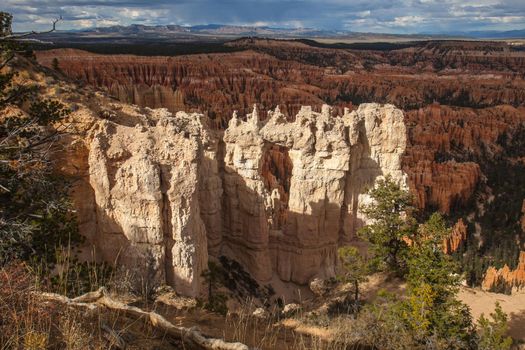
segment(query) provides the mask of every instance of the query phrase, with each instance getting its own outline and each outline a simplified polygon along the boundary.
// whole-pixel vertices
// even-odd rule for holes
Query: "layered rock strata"
[[[38,62],[51,67],[54,58],[58,59],[61,71],[66,75],[105,90],[122,101],[150,107],[166,107],[173,113],[180,110],[204,112],[214,119],[214,127],[224,129],[234,109],[248,113],[253,103],[258,103],[263,111],[279,103],[287,116],[295,115],[302,105],[318,106],[329,100],[341,113],[344,107],[354,108],[362,101],[378,101],[393,104],[406,110],[408,146],[403,165],[419,207],[426,209],[438,209],[445,213],[467,206],[478,185],[485,175],[480,168],[482,162],[498,153],[497,138],[525,122],[523,73],[525,69],[524,53],[501,43],[434,42],[403,49],[381,51],[317,48],[300,42],[248,39],[227,44],[246,49],[242,52],[160,57],[121,55],[100,55],[78,50],[64,49],[37,52]]]
[[[83,179],[76,187],[74,196],[81,222],[81,229],[103,259],[139,272],[142,279],[150,284],[169,283],[180,293],[197,296],[202,286],[201,275],[210,256],[226,256],[239,262],[258,282],[266,284],[276,279],[305,285],[314,277],[334,277],[337,245],[341,242],[350,240],[356,228],[364,223],[358,209],[360,204],[367,200],[365,193],[378,177],[388,175],[405,187],[406,178],[401,169],[401,160],[406,146],[406,133],[403,113],[391,105],[363,104],[353,113],[347,110],[343,116],[332,116],[330,107],[324,106],[321,113],[314,112],[308,107],[303,107],[292,123],[276,108],[263,123],[256,109],[243,120],[235,114],[224,132],[212,131],[207,125],[208,119],[199,114],[171,113],[166,110],[147,110],[134,118],[122,119],[122,105],[115,104],[115,111],[105,111],[109,119],[91,118],[84,137],[76,141],[82,143],[81,147],[69,149],[78,163],[75,169],[82,169]],[[78,121],[80,111],[72,116]]]
[[[269,119],[263,126],[255,109],[243,122],[235,114],[224,134],[225,151],[224,166],[224,230],[225,252],[238,260],[251,271],[258,280],[268,281],[274,272],[283,280],[304,284],[316,275],[323,277],[333,276],[338,242],[350,239],[355,230],[362,222],[358,207],[365,199],[366,186],[372,185],[377,177],[389,175],[400,183],[405,184],[405,178],[401,170],[401,156],[405,149],[405,129],[402,113],[391,105],[383,106],[372,104],[362,106],[351,114],[348,110],[342,117],[332,117],[329,106],[324,106],[321,113],[314,112],[308,107],[303,107],[297,115],[294,122],[288,122],[285,117],[278,109],[269,113]],[[288,164],[289,169],[278,171],[268,180],[268,172],[265,168],[265,154],[269,151],[275,153],[280,151],[279,159],[290,159],[279,163]],[[276,179],[287,173],[288,179],[282,179],[283,187]]]

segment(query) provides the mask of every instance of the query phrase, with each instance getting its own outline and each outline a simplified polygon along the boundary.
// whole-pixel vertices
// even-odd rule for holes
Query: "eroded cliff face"
[[[406,181],[401,169],[401,157],[406,147],[405,128],[402,112],[389,105],[364,104],[355,112],[346,111],[342,117],[332,116],[330,107],[324,106],[321,113],[314,112],[308,107],[303,107],[291,123],[278,109],[270,112],[268,122],[260,123],[257,110],[248,115],[247,121],[243,121],[235,114],[224,134],[225,151],[224,166],[224,253],[239,261],[251,271],[258,280],[269,281],[275,272],[281,280],[304,284],[314,277],[331,277],[335,274],[336,252],[339,242],[351,240],[354,230],[363,223],[357,207],[364,202],[365,186],[372,186],[377,177],[389,175],[404,186]],[[266,154],[273,154],[270,160],[278,165],[268,169]]]
[[[313,105],[316,111],[324,101],[331,103],[341,115],[345,106],[353,110],[361,101],[375,101],[394,104],[404,110],[407,144],[401,167],[408,176],[408,185],[421,209],[429,211],[439,210],[456,222],[461,216],[467,232],[465,237],[463,231],[448,243],[452,250],[475,249],[487,263],[502,266],[501,262],[490,261],[504,239],[506,246],[513,244],[523,250],[524,238],[521,227],[521,203],[525,197],[523,171],[525,128],[524,95],[525,54],[504,43],[429,42],[402,49],[380,51],[314,47],[305,43],[256,39],[247,39],[228,43],[246,51],[226,54],[208,54],[171,57],[142,57],[127,55],[98,55],[76,50],[54,50],[37,53],[38,61],[51,67],[52,58],[56,57],[63,74],[107,91],[121,100],[152,107],[166,106],[173,112],[181,109],[206,113],[213,119],[212,128],[226,129],[233,109],[248,113],[254,103],[258,103],[262,115],[279,103],[290,121],[302,105]],[[279,207],[270,226],[278,229],[286,219],[290,198],[291,149],[272,143],[263,153],[262,173],[264,185],[279,198]],[[212,214],[218,228],[210,240],[209,249],[214,252],[219,250],[222,226]],[[207,212],[214,213],[218,204],[207,203]],[[468,247],[464,244],[466,236],[478,241]],[[215,182],[209,183],[210,189],[216,187]]]
[[[463,219],[459,219],[457,223],[452,227],[451,235],[444,240],[443,245],[445,253],[450,254],[458,250],[461,244],[465,242],[467,238],[467,233],[468,233],[466,224],[464,223]]]
[[[83,179],[76,187],[75,199],[79,210],[82,233],[87,236],[101,258],[137,272],[149,284],[168,283],[184,295],[199,295],[202,286],[201,273],[206,268],[209,256],[225,256],[236,261],[262,285],[276,280],[304,285],[314,277],[331,277],[335,275],[336,251],[339,244],[352,238],[356,228],[364,223],[358,208],[367,199],[363,192],[381,176],[389,176],[406,187],[406,177],[401,169],[402,155],[405,151],[406,135],[403,113],[391,105],[366,104],[351,113],[348,109],[343,116],[333,116],[330,107],[324,106],[320,114],[304,106],[291,123],[278,109],[270,112],[267,119],[262,121],[256,109],[243,120],[235,114],[224,132],[212,131],[208,125],[208,119],[201,115],[181,112],[173,115],[166,110],[130,109],[137,115],[126,119],[121,104],[111,104],[108,119],[90,117],[83,137],[75,140],[83,146],[69,150],[77,153],[78,169],[82,169]],[[87,110],[72,114],[76,121]]]
[[[188,115],[181,113],[175,117],[161,114],[157,120],[151,120],[153,126],[126,126],[107,121],[100,121],[91,132],[89,150],[89,180],[95,198],[96,228],[95,242],[104,259],[109,261],[119,256],[120,264],[135,268],[152,283],[164,282],[176,286],[179,292],[192,295],[200,288],[200,274],[207,265],[207,233],[204,220],[200,213],[199,189],[204,159],[203,151],[208,141],[197,115]]]
[[[296,42],[255,39],[233,41],[228,44],[246,50],[242,52],[162,57],[150,57],[126,55],[99,55],[77,50],[53,50],[37,53],[39,62],[50,67],[53,59],[57,57],[61,69],[66,75],[107,91],[123,101],[150,107],[165,107],[172,111],[185,110],[206,113],[214,120],[213,127],[225,129],[234,109],[246,114],[256,102],[264,115],[269,108],[279,104],[287,116],[294,116],[302,105],[321,106],[326,100],[341,114],[345,106],[353,110],[362,101],[390,103],[404,109],[407,120],[407,152],[402,163],[418,205],[425,209],[437,209],[448,214],[467,205],[486,174],[480,166],[482,161],[498,153],[497,138],[525,122],[524,95],[525,54],[498,43],[433,42],[403,49],[381,51],[322,48]]]

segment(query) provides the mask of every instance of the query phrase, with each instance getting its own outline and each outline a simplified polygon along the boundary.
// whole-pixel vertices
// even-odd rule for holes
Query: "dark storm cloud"
[[[96,26],[105,26],[118,24],[127,25],[132,23],[153,24],[181,24],[188,25],[214,23],[246,25],[263,25],[287,27],[307,27],[361,31],[404,33],[425,32],[438,32],[480,30],[508,30],[525,28],[525,0],[395,0],[391,1],[311,0],[178,0],[174,1],[120,0],[107,1],[95,0],[54,0],[50,1],[28,0],[4,0],[0,8],[15,15],[15,30],[41,29],[47,26],[53,18],[61,15],[65,20],[61,24],[61,29],[77,29]]]

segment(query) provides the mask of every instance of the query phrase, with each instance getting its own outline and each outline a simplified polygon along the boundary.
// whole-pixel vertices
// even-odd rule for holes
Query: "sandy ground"
[[[512,295],[508,295],[486,292],[479,289],[474,289],[463,287],[460,291],[458,296],[460,300],[469,306],[474,320],[477,320],[483,312],[487,317],[494,310],[496,302],[499,302],[503,310],[509,317],[509,327],[510,325],[509,335],[518,340],[525,341],[525,290],[513,293]]]

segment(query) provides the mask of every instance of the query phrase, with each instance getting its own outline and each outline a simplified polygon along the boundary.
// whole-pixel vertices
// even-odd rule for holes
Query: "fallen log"
[[[250,350],[247,345],[237,342],[227,342],[221,339],[206,337],[198,331],[195,327],[189,328],[174,325],[158,313],[145,311],[135,306],[131,306],[111,298],[104,287],[97,290],[72,299],[62,295],[53,293],[39,293],[36,295],[44,300],[58,302],[73,307],[85,308],[92,310],[100,307],[104,307],[112,310],[122,312],[130,317],[137,318],[143,318],[147,321],[154,327],[164,332],[170,336],[181,341],[193,349],[216,350]]]

